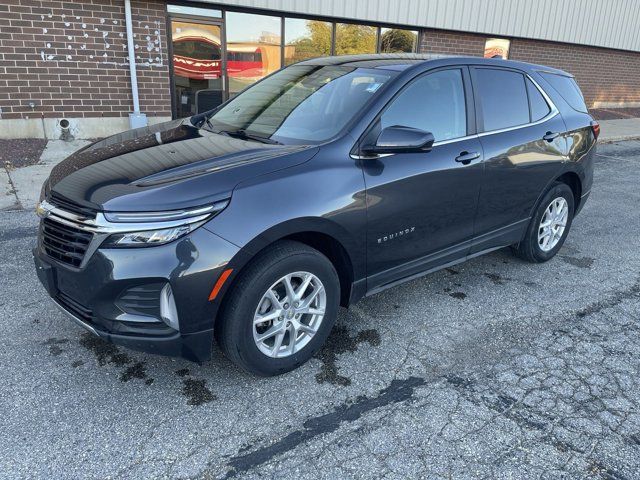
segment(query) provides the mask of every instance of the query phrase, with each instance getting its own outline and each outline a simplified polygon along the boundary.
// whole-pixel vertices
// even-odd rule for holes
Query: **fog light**
[[[160,315],[162,320],[171,327],[179,331],[179,321],[175,302],[172,290],[168,282],[163,288],[160,295]]]

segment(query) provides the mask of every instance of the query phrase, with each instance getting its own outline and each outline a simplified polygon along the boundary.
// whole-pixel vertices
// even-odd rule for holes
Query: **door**
[[[471,69],[475,95],[479,136],[485,156],[485,169],[476,222],[476,233],[479,237],[472,247],[472,253],[495,247],[504,246],[520,241],[528,225],[530,215],[537,200],[547,185],[561,168],[567,152],[564,121],[548,98],[527,75],[516,70],[477,67]]]
[[[223,57],[222,24],[213,22],[208,23],[172,18],[171,22],[172,38],[172,75],[174,98],[174,110],[176,118],[187,117],[216,107],[224,101],[225,95],[225,73]]]
[[[432,151],[397,154],[362,160],[366,186],[367,208],[367,245],[368,287],[370,291],[392,282],[467,256],[474,229],[474,222],[483,169],[481,144],[474,134],[473,109],[467,67],[445,69],[427,73],[413,80],[392,101],[372,127],[374,132],[389,126],[400,125],[428,131],[434,135],[435,141]]]

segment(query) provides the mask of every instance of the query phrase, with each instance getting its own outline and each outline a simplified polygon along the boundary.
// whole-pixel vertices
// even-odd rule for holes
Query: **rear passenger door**
[[[479,138],[483,148],[485,166],[475,225],[475,240],[470,253],[519,242],[527,227],[532,208],[547,184],[561,168],[567,152],[564,121],[552,102],[529,76],[517,70],[494,67],[472,67],[471,72],[475,96],[476,114]]]

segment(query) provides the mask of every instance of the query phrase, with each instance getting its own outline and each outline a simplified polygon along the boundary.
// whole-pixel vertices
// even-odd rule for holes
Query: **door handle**
[[[548,141],[546,142],[551,142],[561,134],[557,132],[548,132],[543,136],[543,140]]]
[[[472,161],[480,157],[480,154],[477,152],[472,152],[462,151],[459,156],[455,158],[455,161],[463,164],[464,165],[468,165]]]

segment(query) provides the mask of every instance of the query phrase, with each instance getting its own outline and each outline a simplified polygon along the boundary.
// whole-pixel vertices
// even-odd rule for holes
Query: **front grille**
[[[60,262],[78,268],[81,264],[83,259],[93,237],[93,234],[55,221],[49,218],[45,218],[42,222],[41,230],[42,240],[42,246],[46,254],[52,258]]]
[[[58,302],[70,312],[77,317],[87,323],[91,323],[93,318],[93,313],[91,310],[77,302],[66,294],[59,292],[56,298],[57,298]]]
[[[71,201],[66,198],[55,192],[51,192],[50,197],[47,199],[51,204],[64,210],[81,216],[91,218],[95,218],[96,213],[93,209],[83,206]]]

